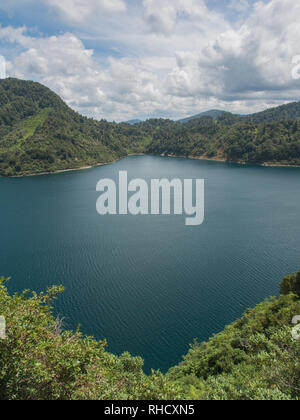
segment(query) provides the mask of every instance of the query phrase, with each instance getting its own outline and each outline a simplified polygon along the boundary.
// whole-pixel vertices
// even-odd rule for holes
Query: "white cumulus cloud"
[[[114,20],[118,23],[112,28],[100,26],[99,32],[93,28],[94,37],[89,34],[85,39],[92,39],[95,50],[85,47],[86,40],[72,29],[63,34],[45,37],[30,36],[26,28],[0,27],[0,43],[11,44],[13,52],[7,70],[10,75],[42,82],[60,94],[69,105],[82,113],[100,118],[120,120],[158,116],[177,118],[211,108],[220,108],[235,112],[246,113],[298,99],[300,94],[300,78],[294,77],[298,64],[294,58],[300,56],[299,37],[300,3],[290,0],[270,0],[266,2],[256,2],[250,14],[239,23],[227,21],[220,13],[208,11],[204,1],[188,0],[144,0],[132,16],[127,9],[122,20],[118,14]],[[101,47],[103,39],[113,41],[119,49],[120,54],[97,54],[97,44]],[[145,32],[145,18],[148,26]]]
[[[76,23],[85,22],[91,17],[99,15],[104,12],[109,13],[118,13],[126,11],[126,4],[124,0],[46,0],[50,6],[62,14],[62,16],[68,20],[72,21]]]
[[[144,19],[151,31],[158,34],[163,33],[161,34],[169,35],[174,31],[177,21],[183,19],[204,18],[207,14],[207,8],[204,0],[171,0],[173,1],[165,0],[143,0],[143,7]]]

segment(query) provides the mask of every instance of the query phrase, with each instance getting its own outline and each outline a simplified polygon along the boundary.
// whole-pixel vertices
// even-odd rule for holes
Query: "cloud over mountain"
[[[1,25],[0,30],[0,45],[5,45],[6,50],[10,49],[8,71],[9,75],[41,81],[61,95],[71,106],[86,114],[110,119],[125,120],[132,117],[167,116],[176,118],[210,108],[220,108],[238,112],[251,112],[299,98],[300,90],[299,79],[295,78],[295,57],[300,54],[299,39],[300,4],[292,0],[247,1],[229,3],[230,8],[240,9],[243,4],[243,18],[236,20],[229,19],[225,11],[213,9],[203,0],[145,0],[141,3],[134,0],[96,1],[68,0],[62,3],[55,0],[43,0],[49,13],[57,13],[65,30],[51,34],[33,33],[28,26]],[[21,0],[33,5],[37,0]]]

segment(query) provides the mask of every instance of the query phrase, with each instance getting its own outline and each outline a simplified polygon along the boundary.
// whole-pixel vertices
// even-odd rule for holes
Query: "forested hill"
[[[193,120],[180,127],[170,126],[168,130],[160,130],[156,132],[151,143],[147,149],[149,153],[158,154],[167,154],[177,156],[188,156],[220,159],[229,161],[246,163],[284,165],[300,165],[300,120],[281,121],[269,123],[237,122],[231,124],[223,123],[223,121],[215,121],[208,117],[197,120]]]
[[[248,121],[258,123],[270,122],[279,121],[286,121],[300,119],[300,102],[295,102],[273,108],[268,109],[262,112],[257,113],[246,116],[241,118]]]
[[[176,156],[197,156],[249,163],[268,164],[300,165],[300,102],[293,103],[248,116],[240,116],[222,112],[217,115],[191,119],[184,123],[163,119],[153,119],[131,125],[127,123],[117,124],[103,120],[98,121],[82,116],[71,109],[51,90],[37,83],[15,79],[0,80],[0,176],[10,176],[79,168],[109,162],[132,153],[168,154]]]
[[[5,176],[56,171],[110,162],[127,154],[144,150],[146,138],[142,130],[126,124],[118,124],[105,121],[97,121],[81,116],[70,108],[54,93],[49,89],[37,83],[12,79],[0,80],[0,174]]]
[[[167,130],[158,130],[155,134],[152,141],[147,149],[149,153],[213,158],[236,162],[262,164],[285,165],[300,165],[300,101],[267,110],[263,112],[247,116],[240,116],[224,112],[214,119],[209,116],[190,120],[183,124],[170,124]]]

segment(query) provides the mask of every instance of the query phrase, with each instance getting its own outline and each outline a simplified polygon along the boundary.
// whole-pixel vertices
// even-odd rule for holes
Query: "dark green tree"
[[[288,295],[289,293],[293,293],[299,296],[300,296],[300,271],[297,272],[299,273],[289,275],[284,278],[280,285],[280,290],[282,295]]]

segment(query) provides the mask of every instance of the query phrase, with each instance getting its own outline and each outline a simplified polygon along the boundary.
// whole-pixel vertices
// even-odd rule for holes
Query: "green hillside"
[[[287,400],[300,398],[300,341],[292,338],[291,327],[292,319],[300,312],[300,270],[297,275],[287,276],[281,283],[281,297],[269,299],[260,304],[256,308],[247,310],[243,317],[227,327],[223,331],[212,338],[206,343],[195,342],[181,364],[171,369],[167,377],[181,386],[184,393],[188,398],[226,400]]]
[[[300,165],[300,120],[287,120],[264,123],[256,123],[248,121],[242,121],[231,114],[223,114],[216,121],[209,117],[204,117],[179,125],[169,124],[168,129],[161,129],[157,131],[147,149],[148,153],[159,154],[168,154],[176,156],[189,156],[221,159],[236,162],[261,164]]]
[[[176,156],[189,156],[213,158],[247,163],[293,165],[300,165],[300,103],[293,103],[248,116],[243,117],[220,111],[216,111],[213,117],[208,115],[188,120],[185,124],[164,119],[152,119],[132,125],[127,123],[118,124],[105,121],[98,121],[82,116],[71,109],[51,90],[37,83],[15,79],[0,80],[0,176],[11,176],[71,169],[111,162],[132,153],[168,154]]]
[[[300,400],[300,341],[292,337],[292,319],[300,313],[300,273],[286,277],[281,284],[281,296],[267,300],[253,309],[246,311],[243,317],[212,338],[209,342],[199,344],[195,342],[181,364],[173,368],[165,375],[155,372],[148,376],[143,373],[143,360],[126,353],[119,357],[105,351],[106,342],[97,342],[91,337],[84,337],[80,332],[64,331],[60,320],[53,317],[50,305],[61,291],[62,287],[54,287],[39,295],[26,292],[20,295],[9,296],[5,280],[0,278],[0,313],[4,315],[6,320],[6,340],[0,340],[0,400],[163,400],[167,399],[218,400]]]
[[[300,102],[294,102],[288,104],[273,108],[268,109],[262,112],[256,113],[241,118],[243,118],[248,121],[258,123],[268,123],[276,121],[288,121],[293,120],[300,119]]]
[[[117,124],[104,121],[97,121],[82,116],[72,110],[55,94],[45,87],[37,83],[23,81],[15,79],[0,80],[0,174],[5,176],[56,171],[110,162],[127,154],[142,151],[147,140],[146,136],[141,132],[126,124]]]

